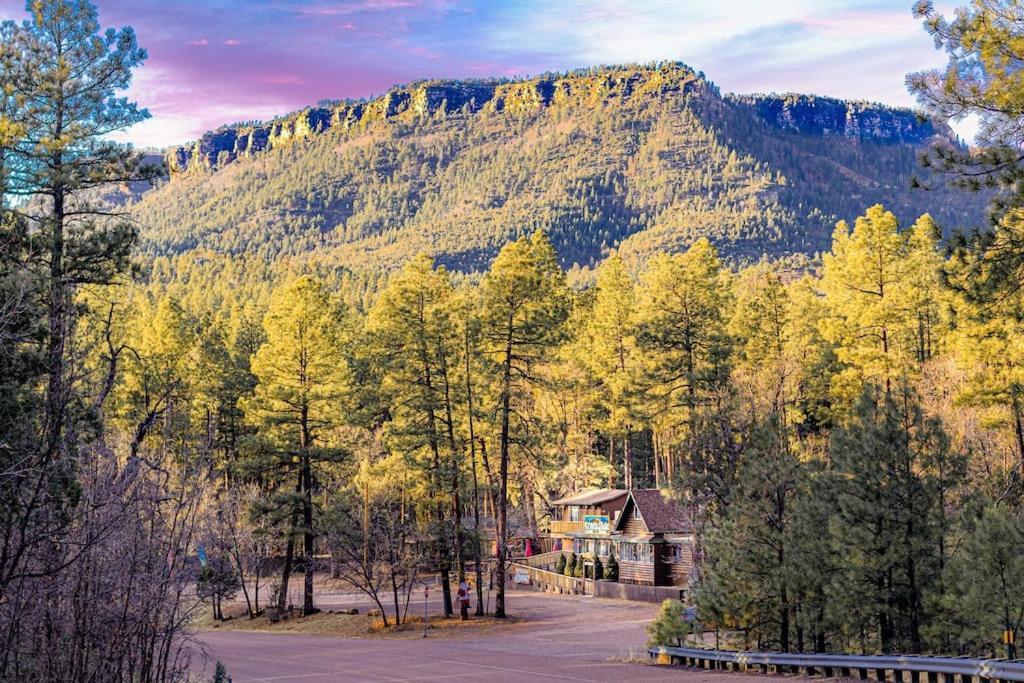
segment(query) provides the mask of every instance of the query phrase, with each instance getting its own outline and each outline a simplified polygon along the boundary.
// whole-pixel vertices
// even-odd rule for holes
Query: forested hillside
[[[167,155],[172,180],[145,195],[135,209],[147,255],[172,257],[192,251],[257,255],[262,262],[290,255],[357,270],[381,266],[391,269],[423,250],[457,270],[483,270],[504,243],[541,228],[549,235],[564,266],[594,266],[614,247],[633,264],[659,251],[680,251],[704,235],[733,263],[826,250],[837,219],[852,219],[867,206],[883,201],[903,222],[929,211],[944,230],[978,223],[982,200],[946,190],[911,190],[919,153],[927,143],[953,139],[945,126],[936,127],[907,110],[803,96],[724,97],[712,83],[683,64],[599,68],[514,82],[424,82],[396,88],[376,100],[308,109],[266,124],[242,124],[223,128]]]

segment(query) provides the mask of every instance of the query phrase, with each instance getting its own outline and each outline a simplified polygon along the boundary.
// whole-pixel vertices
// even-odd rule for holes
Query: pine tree
[[[635,286],[620,255],[613,254],[598,268],[596,291],[593,307],[588,313],[582,353],[584,362],[602,384],[606,395],[607,433],[621,440],[623,447],[623,481],[626,488],[633,488],[632,435],[640,420],[636,397],[635,381],[637,344],[636,339],[637,316]]]
[[[139,349],[128,356],[124,365],[124,377],[118,393],[117,416],[124,428],[131,433],[130,457],[137,457],[145,440],[150,437],[158,423],[162,422],[164,429],[158,430],[157,438],[173,440],[186,437],[190,427],[189,405],[195,390],[189,369],[195,361],[197,341],[196,323],[183,309],[179,301],[171,297],[163,297],[152,307],[138,303],[139,313],[133,322],[135,329],[134,342]]]
[[[928,215],[922,216],[910,230],[900,233],[895,216],[877,204],[858,218],[852,231],[843,221],[839,223],[834,234],[832,252],[825,255],[821,284],[830,314],[822,321],[821,330],[826,339],[835,344],[838,358],[846,367],[834,378],[834,394],[840,402],[850,405],[868,383],[877,383],[887,390],[914,377],[940,344],[940,309],[942,301],[940,274],[943,264],[937,250],[936,228]]]
[[[72,349],[72,333],[85,308],[77,297],[84,286],[95,286],[95,294],[126,272],[135,230],[125,221],[113,216],[91,196],[95,187],[150,175],[140,172],[138,155],[108,137],[144,119],[148,114],[120,95],[130,84],[133,70],[145,60],[146,52],[138,47],[132,28],[101,31],[95,6],[83,0],[31,3],[32,18],[20,25],[5,21],[0,29],[0,241],[0,292],[4,313],[0,374],[3,378],[3,407],[12,423],[0,425],[5,443],[0,468],[6,473],[0,493],[0,534],[11,540],[0,561],[0,600],[4,599],[8,583],[38,551],[47,562],[60,563],[58,544],[67,530],[78,491],[73,465],[81,443],[96,437],[95,402],[84,397],[83,374]]]
[[[47,389],[46,434],[42,444],[49,459],[70,449],[63,439],[73,408],[68,338],[76,313],[73,302],[76,291],[84,285],[108,284],[126,270],[128,255],[135,238],[134,229],[126,220],[109,217],[111,212],[91,195],[97,187],[152,177],[155,171],[141,168],[141,157],[129,148],[111,141],[108,136],[146,119],[149,113],[117,94],[130,86],[133,70],[145,61],[146,51],[138,47],[132,28],[101,32],[95,6],[83,0],[32,3],[32,19],[10,33],[5,49],[15,58],[0,60],[5,92],[17,92],[13,125],[6,125],[2,179],[7,195],[42,199],[43,214],[34,216],[39,233],[36,243],[44,246],[47,317]]]
[[[538,232],[528,238],[521,238],[503,248],[481,283],[483,306],[481,335],[485,349],[493,361],[494,382],[497,388],[497,413],[499,425],[499,486],[497,531],[498,537],[498,576],[504,576],[507,536],[508,474],[512,443],[517,438],[513,406],[520,392],[532,381],[534,367],[544,361],[544,354],[558,344],[562,335],[562,326],[568,315],[568,301],[564,274],[559,266],[555,252],[545,234]],[[504,582],[499,582],[495,605],[495,617],[505,617]]]
[[[458,340],[453,319],[454,291],[444,268],[434,270],[431,257],[421,255],[413,260],[391,281],[369,314],[367,328],[374,345],[382,374],[381,383],[385,403],[391,407],[390,431],[397,451],[409,453],[428,451],[429,497],[433,500],[446,616],[453,614],[448,575],[453,553],[460,583],[465,581],[460,502],[461,442],[455,435],[454,412],[455,391],[453,370],[458,366]],[[441,495],[446,488],[450,494],[450,507],[447,515]],[[449,553],[450,540],[455,544]]]
[[[1019,636],[1024,618],[1024,524],[1017,513],[1000,504],[994,504],[985,508],[978,519],[969,519],[967,533],[955,556],[947,568],[946,577],[947,590],[943,598],[950,623],[943,624],[955,641],[970,652],[983,655],[996,654],[1002,644],[1007,649],[1002,653],[1009,659],[1015,659],[1016,647],[1004,642],[1003,633],[1007,631]]]
[[[887,389],[902,376],[904,350],[899,347],[901,327],[904,321],[896,299],[898,286],[906,278],[904,241],[899,233],[896,217],[879,205],[869,208],[864,216],[858,217],[853,230],[843,221],[836,225],[831,253],[825,255],[821,284],[829,306],[830,315],[823,323],[822,331],[826,338],[837,345],[837,355],[847,368],[835,378],[835,393],[840,400],[850,403],[861,393],[865,382],[877,382]]]
[[[730,333],[737,342],[738,361],[735,375],[740,382],[749,383],[751,400],[760,406],[763,413],[778,415],[784,426],[788,426],[789,406],[793,403],[797,362],[791,356],[794,350],[791,315],[792,309],[789,293],[775,274],[760,266],[742,274],[737,283],[736,306],[729,324]]]
[[[669,255],[661,254],[653,259],[643,275],[640,302],[638,343],[647,361],[644,368],[660,411],[683,410],[690,420],[695,410],[713,400],[713,395],[728,380],[731,343],[725,326],[731,301],[731,283],[714,249],[706,239],[700,239],[684,254]]]
[[[647,643],[649,647],[668,646],[678,647],[682,645],[682,639],[692,631],[683,617],[683,604],[677,600],[664,600],[655,619],[647,627],[647,631],[650,637]]]
[[[792,553],[794,516],[797,500],[806,487],[800,462],[790,453],[780,422],[776,416],[757,426],[750,438],[751,443],[740,466],[736,496],[707,542],[708,568],[706,581],[698,593],[698,605],[704,604],[702,611],[721,614],[730,622],[754,631],[760,646],[790,651],[795,598],[791,578],[803,569],[795,565]]]
[[[959,236],[954,244],[960,256],[971,265],[972,274],[967,290],[976,302],[991,302],[1018,291],[1024,274],[1024,182],[1024,165],[1017,151],[1023,140],[1019,123],[1024,94],[1015,60],[1008,58],[1024,28],[1024,20],[1015,1],[1004,0],[978,0],[959,10],[951,20],[938,13],[933,2],[918,2],[913,9],[938,48],[948,54],[947,68],[908,74],[907,85],[928,115],[941,123],[973,116],[979,121],[975,143],[972,147],[935,144],[923,160],[926,170],[933,172],[934,186],[949,181],[961,190],[988,192],[989,212],[994,228]]]
[[[281,610],[285,607],[296,535],[303,537],[304,592],[303,609],[305,614],[313,613],[314,540],[315,536],[313,495],[315,462],[335,458],[337,453],[325,444],[325,431],[341,421],[347,378],[345,357],[340,353],[346,326],[342,307],[328,296],[321,284],[310,277],[300,277],[274,291],[263,324],[267,339],[252,359],[252,371],[258,380],[253,396],[244,403],[247,414],[267,437],[272,447],[264,466],[274,472],[280,486],[289,471],[295,477],[294,494],[279,491],[275,502],[288,510],[287,546],[278,603]]]
[[[1022,342],[1022,308],[1017,298],[1006,298],[992,304],[980,305],[969,297],[960,295],[954,298],[955,324],[951,335],[956,362],[967,374],[966,380],[960,388],[958,399],[966,404],[996,409],[1003,408],[1006,413],[992,416],[1009,424],[1017,460],[1016,469],[1024,473],[1024,346]],[[971,277],[961,269],[962,260],[953,264],[954,275],[959,281]]]
[[[899,386],[899,393],[880,394],[870,387],[858,403],[853,422],[833,432],[831,451],[833,467],[828,494],[836,507],[831,533],[834,551],[844,558],[832,587],[834,608],[850,626],[850,633],[873,633],[875,637],[867,642],[886,652],[900,651],[921,652],[922,628],[926,621],[927,598],[936,585],[939,569],[939,547],[937,517],[947,512],[938,510],[937,489],[922,464],[938,449],[945,447],[945,438],[937,421],[925,418],[910,390]]]

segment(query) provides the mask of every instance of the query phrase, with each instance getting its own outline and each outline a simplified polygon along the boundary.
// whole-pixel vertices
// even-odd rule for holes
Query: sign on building
[[[607,534],[609,531],[609,517],[606,515],[585,515],[583,520],[584,530],[586,533],[599,534]]]

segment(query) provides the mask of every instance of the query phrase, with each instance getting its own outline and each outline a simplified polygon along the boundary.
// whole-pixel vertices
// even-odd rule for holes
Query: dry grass
[[[272,623],[265,615],[252,619],[248,618],[244,612],[233,615],[225,621],[217,622],[206,612],[192,622],[193,628],[202,631],[218,630],[246,632],[285,633],[342,637],[365,637],[370,635],[370,618],[364,614],[353,615],[324,612],[304,617],[297,617]]]
[[[373,638],[409,638],[424,637],[423,618],[409,615],[408,621],[398,626],[391,624],[385,626],[379,617],[362,614],[355,615],[325,612],[303,617],[295,617],[272,623],[265,615],[250,620],[244,612],[230,614],[227,620],[219,622],[213,620],[208,610],[204,610],[191,624],[198,631],[221,631],[283,633],[338,637]],[[517,618],[496,619],[492,616],[473,617],[463,622],[458,617],[447,619],[431,616],[426,629],[428,637],[453,638],[484,635],[513,628],[522,622]]]
[[[497,619],[491,616],[473,617],[463,622],[457,617],[446,619],[439,616],[429,618],[426,631],[429,637],[456,638],[460,637],[486,635],[507,630],[519,624],[521,620],[514,618]],[[386,628],[379,618],[375,618],[370,631],[378,637],[393,638],[423,637],[424,630],[422,617],[410,615],[406,622],[398,626],[391,625]]]

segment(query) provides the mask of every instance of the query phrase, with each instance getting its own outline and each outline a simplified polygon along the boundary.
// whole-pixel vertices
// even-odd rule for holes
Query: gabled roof
[[[553,505],[568,505],[587,506],[596,505],[620,498],[626,495],[629,491],[621,489],[588,489],[588,490],[550,502]]]
[[[614,532],[618,530],[628,515],[629,503],[632,502],[650,533],[673,533],[688,532],[692,530],[692,524],[690,516],[684,508],[669,498],[659,489],[640,489],[629,491],[629,496],[621,514],[616,521]]]

